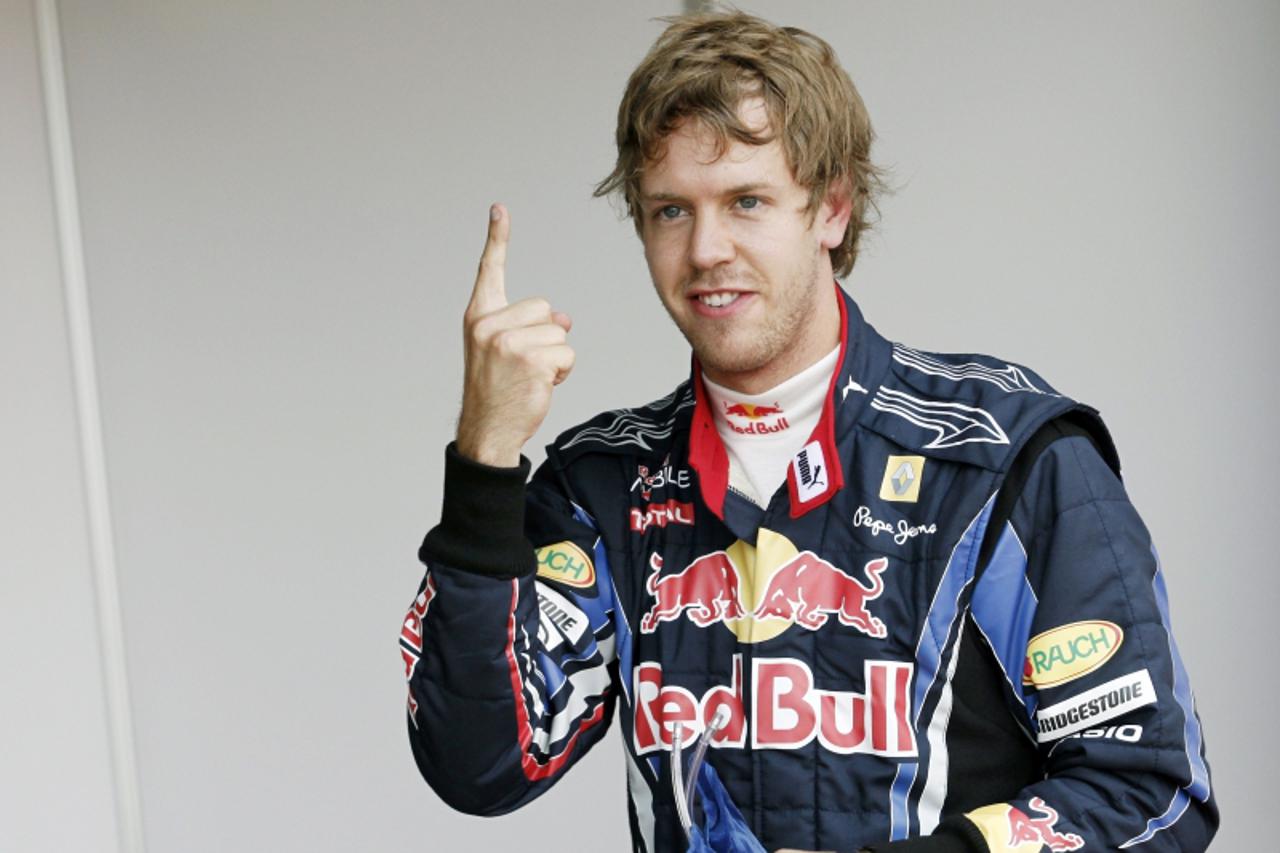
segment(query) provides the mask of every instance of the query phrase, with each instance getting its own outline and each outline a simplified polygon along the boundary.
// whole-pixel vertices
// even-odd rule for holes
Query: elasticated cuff
[[[524,513],[525,485],[531,468],[530,461],[522,455],[517,467],[496,467],[477,462],[462,456],[452,441],[446,448],[443,503],[440,523],[427,534],[419,550],[419,559],[427,563],[438,563],[480,574],[506,579],[533,573],[536,565],[532,549],[524,534]]]

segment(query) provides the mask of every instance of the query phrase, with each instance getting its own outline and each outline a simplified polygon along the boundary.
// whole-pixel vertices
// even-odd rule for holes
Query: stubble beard
[[[799,266],[783,287],[769,294],[771,300],[761,321],[746,329],[735,317],[708,323],[704,317],[687,324],[667,305],[668,312],[687,341],[703,368],[720,375],[752,373],[778,361],[787,359],[800,342],[806,322],[815,315],[817,304],[817,255]],[[717,285],[728,287],[735,281],[754,286],[759,280],[752,270],[729,281],[716,281]]]

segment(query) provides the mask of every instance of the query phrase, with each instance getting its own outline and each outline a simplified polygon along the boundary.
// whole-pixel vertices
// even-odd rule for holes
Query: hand
[[[488,234],[471,298],[464,315],[465,375],[462,409],[457,430],[457,449],[463,456],[490,465],[508,467],[518,466],[521,449],[539,427],[549,411],[552,389],[569,375],[576,357],[566,341],[571,322],[567,315],[553,311],[545,298],[530,298],[508,305],[505,289],[505,260],[510,228],[508,211],[497,203],[491,208]]]

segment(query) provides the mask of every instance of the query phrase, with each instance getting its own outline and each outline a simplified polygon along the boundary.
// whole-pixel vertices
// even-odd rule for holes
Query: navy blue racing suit
[[[537,472],[481,466],[448,449],[442,518],[419,549],[427,570],[399,639],[409,685],[408,726],[414,756],[425,779],[448,804],[469,814],[496,815],[518,808],[548,789],[619,718],[625,747],[632,840],[635,851],[684,850],[668,779],[673,727],[697,735],[719,711],[728,722],[711,740],[708,760],[766,849],[931,851],[1202,850],[1218,825],[1200,725],[1173,635],[1158,556],[1121,483],[1114,450],[1095,411],[1059,394],[1031,370],[985,356],[930,354],[882,339],[841,290],[841,353],[819,425],[788,467],[787,482],[762,510],[729,486],[729,464],[695,365],[690,380],[649,406],[604,413],[556,438]]]

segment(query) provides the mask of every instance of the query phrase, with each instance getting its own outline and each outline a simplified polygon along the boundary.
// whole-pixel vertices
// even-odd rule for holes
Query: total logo
[[[737,433],[747,435],[762,435],[782,432],[790,427],[781,407],[776,404],[772,406],[746,403],[731,403],[725,400],[724,405],[726,418],[725,422]],[[776,420],[768,421],[769,417]]]
[[[886,625],[869,611],[868,604],[880,596],[885,586],[882,576],[889,566],[886,558],[871,559],[861,568],[866,583],[810,551],[799,551],[787,537],[762,527],[754,547],[740,540],[724,550],[700,556],[679,572],[663,574],[663,558],[656,552],[649,558],[651,573],[645,585],[654,602],[640,622],[640,633],[653,633],[661,623],[686,618],[702,629],[721,622],[743,642],[758,643],[775,637],[795,624],[812,631],[821,628],[834,616],[838,622],[877,639],[887,636]]]
[[[630,530],[642,533],[652,526],[665,527],[669,524],[694,525],[694,508],[692,503],[672,499],[660,504],[650,504],[644,509],[632,507],[630,511]]]
[[[1038,853],[1046,849],[1057,852],[1079,850],[1085,846],[1084,838],[1073,833],[1060,832],[1055,828],[1060,815],[1040,797],[1032,797],[1028,802],[1029,809],[1037,814],[1033,817],[1013,806],[1001,803],[984,807],[965,815],[978,826],[992,853]]]
[[[842,754],[864,753],[897,757],[915,756],[917,749],[910,717],[910,685],[914,667],[911,663],[869,660],[864,662],[865,693],[817,689],[811,669],[804,661],[788,658],[754,658],[752,664],[751,720],[744,711],[742,655],[734,655],[730,685],[714,686],[700,697],[683,687],[664,684],[661,664],[650,662],[639,664],[634,670],[634,743],[637,754],[671,749],[674,728],[677,724],[699,735],[722,710],[728,711],[728,722],[711,737],[710,746],[721,748],[743,748],[749,739],[753,749],[799,749],[816,739],[825,749]]]

